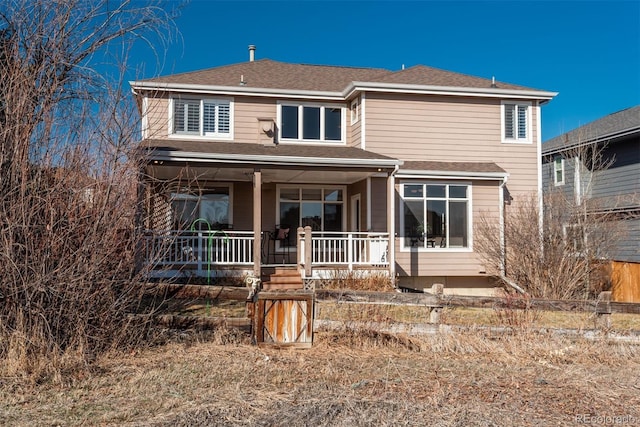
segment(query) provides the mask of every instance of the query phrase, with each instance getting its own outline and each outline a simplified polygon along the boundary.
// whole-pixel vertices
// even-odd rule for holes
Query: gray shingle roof
[[[506,173],[506,171],[496,164],[492,162],[449,162],[427,161],[405,161],[401,167],[401,171],[418,171],[441,172],[461,172],[484,173]]]
[[[391,72],[383,69],[312,65],[284,63],[265,59],[250,62],[246,62],[196,71],[160,77],[143,81],[162,83],[227,86],[240,86],[241,77],[245,83],[243,87],[256,88],[341,92],[351,81],[367,81],[378,78]]]
[[[400,161],[390,157],[353,147],[343,146],[276,144],[265,145],[261,144],[205,141],[150,139],[141,142],[140,148],[153,152],[175,152],[196,153],[212,155],[230,155],[260,157],[282,157],[316,159],[333,159],[344,162],[341,166],[348,165],[350,161],[356,160],[363,161],[371,160],[377,163],[381,161],[391,167]]]
[[[550,152],[556,152],[564,148],[569,148],[584,144],[606,140],[613,137],[631,132],[640,132],[640,104],[611,114],[582,126],[544,142],[542,146],[542,154],[546,154]]]
[[[491,88],[492,80],[473,76],[421,65],[417,65],[410,68],[385,75],[375,80],[377,82],[419,85],[442,86],[460,87],[477,88]],[[496,81],[495,88],[521,90],[534,90],[527,87]]]
[[[285,63],[265,59],[255,61],[239,63],[202,70],[144,80],[149,83],[204,85],[233,87],[240,86],[241,78],[245,83],[241,86],[249,88],[341,92],[352,82],[400,84],[490,89],[492,80],[420,65],[396,72],[378,68],[364,68],[340,66],[331,66]],[[496,87],[501,89],[530,90],[534,89],[502,82],[496,82]]]

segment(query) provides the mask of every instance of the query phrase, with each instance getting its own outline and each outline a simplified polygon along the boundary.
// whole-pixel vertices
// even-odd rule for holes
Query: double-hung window
[[[401,219],[403,236],[403,247],[408,248],[470,248],[470,197],[471,185],[429,183],[404,183],[401,192],[403,205]]]
[[[502,116],[503,142],[531,142],[531,103],[502,102]]]
[[[186,135],[227,139],[232,139],[232,101],[228,99],[191,99],[177,98],[172,100],[173,104],[172,131],[173,135]]]
[[[345,125],[345,107],[337,105],[322,105],[283,103],[278,107],[279,117],[280,141],[289,141],[332,142],[338,143],[345,141],[344,131]]]
[[[564,185],[565,181],[564,174],[565,176],[564,163],[564,159],[560,156],[556,156],[553,163],[554,179],[554,184],[557,186]]]

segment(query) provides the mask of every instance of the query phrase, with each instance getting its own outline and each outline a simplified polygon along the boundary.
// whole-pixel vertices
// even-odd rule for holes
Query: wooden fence
[[[426,307],[430,313],[425,325],[406,325],[406,327],[394,326],[396,332],[404,332],[412,330],[435,332],[441,321],[442,309],[453,307],[504,309],[528,309],[546,311],[573,312],[585,312],[595,314],[598,318],[598,325],[605,330],[611,328],[611,315],[615,313],[640,314],[640,304],[615,302],[611,301],[611,292],[602,292],[597,300],[555,300],[520,297],[507,298],[493,297],[461,296],[444,295],[441,286],[435,285],[429,293],[408,293],[318,289],[313,292],[315,302],[351,304],[417,306]],[[245,300],[249,297],[250,289],[246,288],[188,285],[164,285],[165,294],[178,298],[189,298],[235,300]],[[173,316],[157,317],[162,324],[178,326],[182,321],[185,325],[194,324],[186,319],[180,320]],[[226,318],[226,325],[231,326],[235,323],[246,327],[247,323]],[[213,318],[205,322],[195,322],[199,325],[211,324],[213,326],[220,324]],[[314,331],[318,324],[323,322],[314,321]],[[332,324],[337,322],[323,321],[327,324]]]

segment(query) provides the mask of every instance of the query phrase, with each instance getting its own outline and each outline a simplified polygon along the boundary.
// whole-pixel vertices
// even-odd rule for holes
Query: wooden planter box
[[[313,341],[313,315],[314,293],[310,291],[294,291],[272,292],[264,291],[258,293],[257,298],[254,303],[254,311],[253,315],[255,340],[258,345],[266,345],[280,347],[287,347],[310,348]]]

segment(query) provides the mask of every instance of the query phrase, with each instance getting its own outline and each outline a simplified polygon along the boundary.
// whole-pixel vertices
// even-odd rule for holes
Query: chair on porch
[[[274,265],[276,262],[276,258],[277,254],[275,248],[275,242],[280,242],[280,248],[283,250],[283,264],[290,262],[290,246],[291,248],[290,239],[290,226],[281,224],[282,225],[276,225],[275,231],[273,235],[274,245]],[[286,250],[286,259],[284,256]]]

